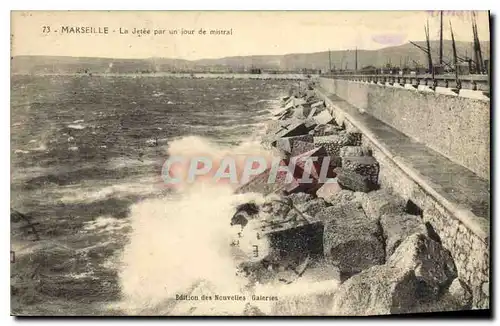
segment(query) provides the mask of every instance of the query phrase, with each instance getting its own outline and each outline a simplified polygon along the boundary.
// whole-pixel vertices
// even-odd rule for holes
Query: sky
[[[359,48],[370,50],[417,41],[425,40],[424,25],[429,21],[431,39],[439,39],[439,15],[437,11],[241,11],[55,11],[37,11],[27,12],[13,11],[11,15],[11,55],[40,55],[90,57],[135,58],[161,57],[194,60],[205,58],[217,58],[229,56],[262,55],[280,55],[290,53],[305,53]],[[472,41],[471,12],[463,11],[444,11],[444,39],[451,39],[449,24],[451,20],[456,41]],[[479,11],[477,15],[478,34],[481,41],[489,41],[489,24],[487,11]],[[109,34],[74,34],[62,33],[62,26],[79,27],[108,28]],[[170,35],[168,30],[176,30],[180,33],[182,29],[194,31],[194,35]],[[232,35],[209,35],[210,30],[232,30]],[[149,29],[151,34],[139,36],[130,32],[134,29]],[[207,30],[206,36],[199,34],[200,29]],[[120,34],[120,30],[128,30],[129,34]],[[155,30],[164,33],[154,36]]]

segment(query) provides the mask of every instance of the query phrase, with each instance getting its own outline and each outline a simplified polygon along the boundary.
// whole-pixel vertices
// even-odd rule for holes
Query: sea
[[[195,284],[208,281],[213,292],[223,296],[237,293],[234,268],[227,254],[227,236],[225,232],[235,203],[245,201],[247,197],[235,197],[230,186],[202,184],[180,189],[166,187],[161,176],[163,163],[170,155],[195,155],[200,153],[213,156],[258,154],[264,151],[259,142],[266,123],[279,107],[281,98],[287,94],[294,81],[282,80],[191,78],[172,78],[136,75],[108,76],[64,75],[39,76],[15,75],[11,77],[11,208],[26,215],[32,223],[34,230],[21,220],[11,225],[11,314],[18,315],[82,316],[87,315],[165,315],[185,312],[176,308],[175,295],[189,293]],[[228,302],[219,307],[208,306],[206,314],[229,310]],[[239,305],[227,314],[241,312]]]

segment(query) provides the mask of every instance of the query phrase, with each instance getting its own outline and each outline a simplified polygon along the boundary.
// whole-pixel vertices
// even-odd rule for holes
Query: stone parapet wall
[[[372,148],[372,154],[380,164],[379,181],[381,188],[389,188],[407,200],[410,200],[421,209],[424,222],[429,223],[438,235],[444,247],[450,251],[457,267],[459,278],[468,284],[473,294],[473,308],[489,309],[489,243],[488,239],[481,238],[469,229],[451,213],[438,203],[433,197],[428,194],[413,180],[368,140],[363,136],[363,145]]]
[[[362,145],[371,149],[373,157],[378,161],[380,166],[379,177],[379,183],[381,188],[391,189],[406,200],[410,201],[420,209],[424,222],[429,224],[445,248],[450,251],[456,264],[460,279],[467,283],[473,295],[473,308],[480,309],[489,309],[489,279],[490,259],[489,236],[484,232],[480,232],[467,226],[451,211],[445,208],[440,201],[420,186],[418,182],[401,168],[388,153],[388,149],[380,147],[363,134],[362,139]],[[325,101],[338,125],[344,125],[347,130],[357,130],[355,121],[351,121],[348,115],[342,110]],[[351,92],[356,92],[356,88],[351,88]],[[341,84],[340,88],[345,87],[346,84]]]
[[[490,101],[407,89],[353,81],[319,78],[321,87],[343,99],[350,104],[364,110],[374,117],[411,137],[472,171],[482,178],[489,180],[490,172]]]

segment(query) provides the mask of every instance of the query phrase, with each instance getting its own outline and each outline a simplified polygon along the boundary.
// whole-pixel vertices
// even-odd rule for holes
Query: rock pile
[[[263,144],[280,150],[285,161],[303,154],[321,158],[329,157],[328,177],[336,177],[337,182],[302,184],[296,182],[289,186],[284,184],[271,186],[266,184],[266,172],[239,188],[237,192],[260,192],[269,197],[279,193],[283,201],[287,201],[295,208],[289,211],[290,216],[303,214],[322,224],[321,240],[317,245],[321,254],[313,258],[324,263],[336,278],[331,280],[342,284],[331,294],[333,298],[327,313],[333,315],[371,315],[470,309],[471,305],[470,289],[457,277],[457,270],[450,254],[439,241],[434,240],[420,216],[410,214],[404,199],[386,189],[378,189],[379,164],[369,149],[361,145],[361,134],[347,130],[338,125],[323,101],[317,98],[310,85],[306,90],[293,89],[288,96],[282,99],[283,110],[268,125]]]

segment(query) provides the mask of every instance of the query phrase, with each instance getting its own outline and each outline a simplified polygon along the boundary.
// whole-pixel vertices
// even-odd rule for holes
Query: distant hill
[[[305,68],[327,70],[329,66],[329,51],[324,52],[277,55],[260,55],[228,57],[213,59],[189,60],[162,58],[126,59],[79,57],[36,56],[16,56],[11,59],[11,73],[40,73],[45,72],[68,73],[86,72],[99,73],[121,73],[187,71],[240,71],[253,67],[258,68],[288,71]],[[404,64],[408,62],[410,67],[415,67],[415,62],[425,67],[427,60],[425,53],[409,43],[403,45],[383,48],[378,50],[358,50],[358,68],[369,66],[381,67],[390,62],[394,65]],[[345,50],[341,51],[331,51],[330,55],[332,64],[338,69],[347,65],[348,69],[354,69],[355,55],[354,50]],[[457,51],[459,56],[472,56],[472,42],[457,42]],[[443,50],[444,61],[449,63],[453,61],[451,40],[445,40]],[[431,41],[432,56],[435,63],[438,59],[439,41]],[[484,59],[488,59],[490,55],[490,42],[481,42],[481,47]],[[425,48],[425,42],[415,42]]]

